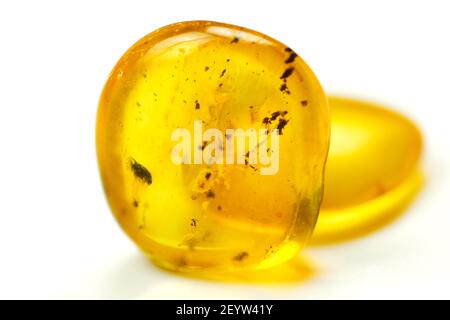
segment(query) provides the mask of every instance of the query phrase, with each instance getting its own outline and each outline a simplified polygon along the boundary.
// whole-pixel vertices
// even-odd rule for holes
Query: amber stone
[[[99,105],[97,123],[97,150],[102,180],[111,209],[121,226],[139,247],[159,265],[173,269],[216,268],[220,269],[263,268],[278,264],[294,256],[309,237],[316,222],[323,189],[323,173],[329,142],[329,111],[326,97],[316,77],[305,63],[291,48],[263,34],[244,28],[215,22],[191,21],[167,26],[148,34],[129,49],[114,67],[104,88]],[[216,156],[224,151],[236,151],[237,136],[227,134],[227,130],[256,132],[256,141],[246,140],[247,151],[228,162]],[[173,156],[179,131],[194,138],[186,153],[175,162]],[[199,127],[204,132],[223,133],[222,137],[213,134],[214,139],[207,139],[196,131]],[[263,155],[269,156],[271,163],[259,161]],[[203,153],[200,164],[193,158]]]

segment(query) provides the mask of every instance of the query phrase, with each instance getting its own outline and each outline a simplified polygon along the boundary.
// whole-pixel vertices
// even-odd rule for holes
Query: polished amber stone
[[[422,184],[423,179],[420,169],[420,158],[422,150],[422,137],[420,131],[412,121],[382,105],[350,98],[329,97],[331,116],[331,143],[326,168],[324,197],[317,226],[312,240],[316,243],[332,242],[353,238],[377,229],[398,216],[414,197]]]
[[[124,230],[145,253],[162,266],[173,269],[217,268],[221,269],[262,268],[278,264],[294,256],[309,237],[316,222],[323,189],[323,173],[329,142],[329,119],[327,99],[316,77],[305,63],[292,49],[265,35],[240,27],[213,22],[193,21],[166,26],[142,38],[127,51],[114,68],[104,88],[99,105],[97,123],[97,152],[104,188],[113,213]],[[225,133],[227,129],[262,130],[268,135],[276,131],[279,143],[277,171],[272,174],[263,174],[265,166],[248,160],[248,151],[244,163],[194,163],[184,160],[176,164],[171,156],[174,148],[173,133],[181,128],[195,136],[194,127],[197,122],[205,130],[213,128]],[[189,150],[194,154],[208,148],[209,141],[194,141]],[[261,139],[257,151],[271,153],[271,143],[261,151]]]

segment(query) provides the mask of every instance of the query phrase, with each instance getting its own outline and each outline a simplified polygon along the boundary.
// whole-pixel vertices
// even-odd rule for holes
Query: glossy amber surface
[[[342,240],[358,236],[378,228],[396,217],[409,203],[420,188],[422,181],[419,165],[422,148],[422,139],[419,129],[407,118],[382,106],[376,104],[348,98],[329,97],[331,116],[331,138],[329,154],[326,167],[324,196],[319,219],[312,241],[318,243]]]
[[[215,22],[193,21],[167,26],[147,35],[128,50],[114,68],[104,88],[99,105],[97,121],[97,150],[100,169],[106,195],[113,213],[124,230],[145,253],[161,266],[172,269],[192,269],[213,268],[222,269],[263,268],[273,266],[293,257],[309,237],[315,225],[323,190],[323,171],[329,144],[329,114],[327,100],[316,77],[301,58],[291,49],[279,42],[255,31]],[[195,121],[200,121],[204,129],[214,128],[224,132],[228,129],[261,129],[268,134],[278,128],[279,146],[279,168],[275,174],[263,175],[263,164],[237,163],[228,164],[212,163],[174,163],[171,155],[175,143],[172,139],[173,131],[182,128],[194,134]],[[208,148],[209,141],[195,141],[191,148],[192,153]]]

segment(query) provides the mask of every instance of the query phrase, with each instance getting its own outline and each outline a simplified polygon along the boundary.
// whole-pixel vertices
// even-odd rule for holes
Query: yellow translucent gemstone
[[[399,114],[374,104],[351,99],[331,97],[329,99],[331,114],[331,135],[330,148],[326,167],[324,196],[317,226],[312,240],[317,243],[341,240],[363,234],[375,229],[389,221],[401,212],[415,195],[422,183],[422,177],[418,167],[422,146],[421,133],[411,121]]]
[[[282,43],[252,30],[220,23],[193,21],[166,26],[144,37],[127,51],[114,68],[104,88],[99,105],[97,123],[97,152],[104,189],[113,212],[121,226],[140,248],[158,264],[171,269],[200,268],[234,269],[271,267],[293,257],[311,234],[317,218],[323,187],[323,169],[329,142],[329,114],[327,100],[316,77],[300,57]],[[249,162],[247,151],[245,163],[189,163],[184,157],[182,163],[174,163],[172,156],[175,144],[173,133],[181,128],[195,137],[189,152],[196,154],[209,148],[211,141],[196,140],[195,126],[200,124],[203,131],[213,128],[225,133],[227,129],[265,131],[266,137],[258,136],[257,154],[265,153],[278,157],[278,170],[273,174],[263,174],[266,164]],[[278,128],[279,148],[278,155],[272,150],[273,142],[261,151],[264,140]],[[229,136],[224,135],[227,151]]]

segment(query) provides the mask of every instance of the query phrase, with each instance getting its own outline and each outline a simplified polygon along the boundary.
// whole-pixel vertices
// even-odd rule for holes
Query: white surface
[[[446,1],[236,1],[165,1],[1,1],[0,9],[0,298],[371,298],[450,298],[450,217],[449,213],[450,123],[449,85],[450,81],[450,2]],[[115,223],[105,201],[98,174],[95,151],[95,118],[98,99],[107,75],[123,52],[142,36],[161,26],[179,21],[196,19],[213,20],[245,26],[275,37],[296,50],[310,65],[328,92],[370,98],[390,104],[416,120],[424,132],[426,141],[425,161],[428,183],[424,191],[407,213],[393,224],[370,236],[340,245],[307,249],[307,254],[322,271],[309,281],[288,286],[238,285],[184,279],[158,270],[146,261]]]

